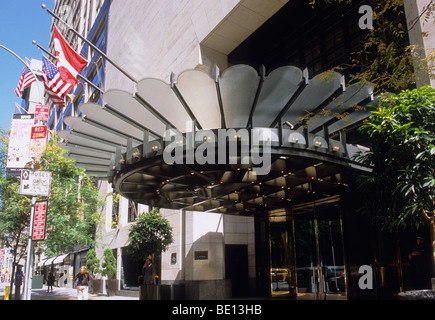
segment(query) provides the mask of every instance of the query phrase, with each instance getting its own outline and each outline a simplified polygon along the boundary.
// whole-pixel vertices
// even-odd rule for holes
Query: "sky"
[[[43,52],[31,43],[34,40],[43,47],[48,48],[52,18],[49,13],[41,8],[41,4],[46,4],[47,8],[53,9],[54,5],[54,0],[16,0],[12,1],[0,0],[1,5],[0,14],[0,44],[11,50],[24,60],[24,58],[41,60]],[[10,129],[12,115],[15,109],[15,102],[21,104],[21,98],[16,96],[15,91],[23,69],[23,63],[13,55],[0,47],[0,68],[2,76],[0,78],[0,129]]]

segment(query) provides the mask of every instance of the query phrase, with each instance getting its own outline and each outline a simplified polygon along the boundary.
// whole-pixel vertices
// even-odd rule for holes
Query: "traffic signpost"
[[[36,202],[36,196],[48,197],[50,195],[51,177],[51,172],[42,171],[22,170],[21,174],[20,191],[21,195],[27,195],[32,196],[32,202],[29,229],[29,236],[27,248],[27,257],[25,269],[24,296],[24,300],[31,300],[31,290],[33,255],[33,241],[40,241],[45,239],[45,224],[48,206],[48,201]]]
[[[35,196],[43,196],[48,197],[50,193],[51,177],[51,172],[44,171],[40,171],[22,170],[21,175],[20,194],[24,195]]]
[[[36,196],[44,196],[48,197],[51,183],[51,173],[44,173],[41,177],[31,180],[31,175],[29,170],[23,170],[28,173],[27,180],[29,181],[24,181],[24,185],[20,187],[20,193],[24,195],[32,195],[31,219],[29,227],[29,235],[26,266],[26,280],[24,285],[25,291],[25,300],[31,300],[31,270],[33,250],[32,231],[36,200]],[[7,167],[7,169],[23,169],[30,159],[29,149],[30,137],[28,134],[30,125],[34,124],[34,115],[21,115],[21,117],[29,117],[31,121],[26,125],[27,130],[14,130],[19,133],[21,133],[21,137],[15,137],[15,141],[21,142],[25,142],[25,146],[17,145],[13,146],[9,144]],[[39,90],[40,105],[38,117],[42,118],[46,118],[47,114],[47,109],[44,105],[45,100],[44,96],[44,92],[39,81],[36,81],[38,92]],[[0,48],[6,50],[18,59],[28,68],[35,78],[38,78],[31,67],[21,58],[14,52],[8,48],[0,44]],[[36,132],[35,139],[39,138],[42,132]],[[33,194],[29,194],[25,192],[28,192],[33,189]],[[21,182],[23,185],[23,178]]]

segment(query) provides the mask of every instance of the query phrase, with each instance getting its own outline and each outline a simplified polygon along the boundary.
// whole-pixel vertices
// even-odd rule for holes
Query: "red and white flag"
[[[36,80],[32,72],[26,66],[23,68],[23,72],[22,74],[18,85],[15,91],[16,95],[19,97],[21,96],[24,90],[34,82],[36,81]]]
[[[55,25],[54,27],[54,40],[56,61],[58,70],[62,80],[71,84],[74,86],[81,82],[77,80],[77,76],[89,62],[78,54],[77,54],[63,37]]]
[[[73,85],[67,82],[63,81],[60,75],[58,68],[50,61],[43,55],[43,74],[44,84],[46,91],[54,104],[60,107],[65,107],[64,97],[70,92],[73,87]]]

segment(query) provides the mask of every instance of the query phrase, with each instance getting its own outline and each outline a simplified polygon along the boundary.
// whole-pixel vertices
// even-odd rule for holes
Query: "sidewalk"
[[[31,299],[34,300],[77,300],[77,291],[76,289],[61,287],[53,287],[53,292],[47,293],[47,288],[44,284],[43,289],[32,290]],[[89,300],[140,300],[136,297],[116,296],[110,296],[110,297],[106,295],[89,293]],[[4,300],[5,290],[6,285],[9,285],[9,283],[0,283],[0,300]],[[9,298],[13,301],[13,296]]]

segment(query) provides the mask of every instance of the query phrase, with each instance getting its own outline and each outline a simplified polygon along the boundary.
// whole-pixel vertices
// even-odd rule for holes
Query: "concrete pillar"
[[[429,5],[435,8],[435,4],[431,4],[431,0],[405,0],[404,3],[405,11],[407,22],[410,44],[414,46],[414,50],[419,61],[416,62],[416,78],[417,87],[428,85],[435,87],[435,75],[433,69],[435,65],[435,32],[434,13],[430,13]]]

